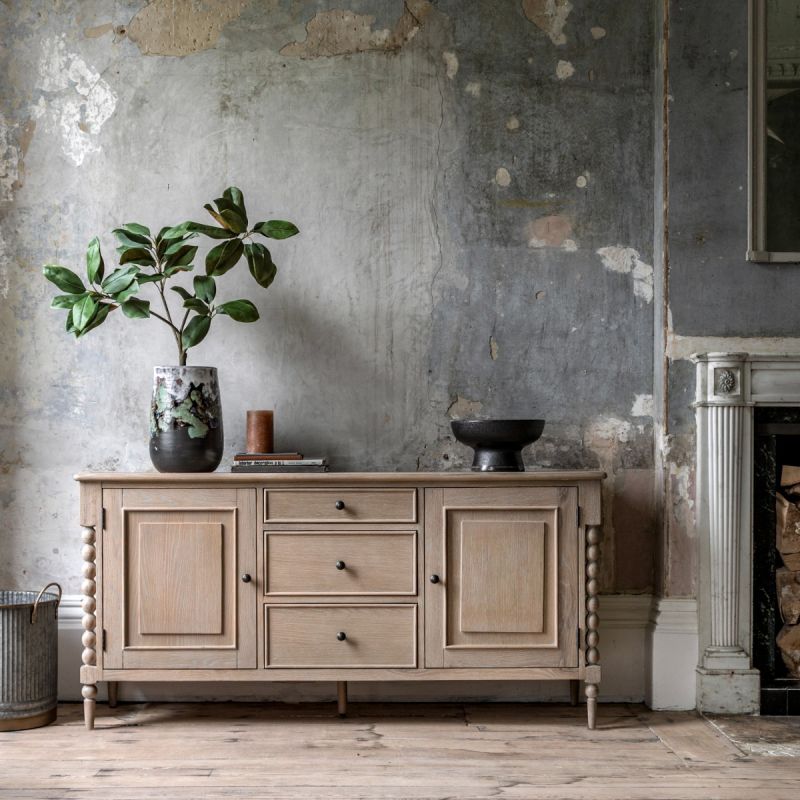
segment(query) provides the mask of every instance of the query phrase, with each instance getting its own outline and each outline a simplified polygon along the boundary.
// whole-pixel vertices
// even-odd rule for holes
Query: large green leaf
[[[133,235],[149,238],[151,237],[150,229],[146,226],[132,222],[130,223],[125,223],[121,226],[123,230],[127,231]]]
[[[126,247],[135,247],[150,246],[150,241],[148,237],[144,235],[140,235],[123,227],[114,229],[112,232],[120,243],[120,244]]]
[[[149,301],[134,297],[127,300],[120,305],[123,312],[128,318],[146,318],[150,316],[150,305]]]
[[[293,236],[299,233],[297,226],[290,222],[281,220],[269,220],[257,223],[254,227],[253,230],[269,238],[278,239],[285,239]]]
[[[76,294],[58,295],[54,297],[51,303],[51,308],[66,308],[71,309],[78,301],[83,299],[86,295],[86,293]]]
[[[211,322],[211,318],[206,316],[195,316],[189,322],[183,332],[182,339],[182,344],[185,349],[195,346],[203,340],[207,334],[209,330]]]
[[[90,295],[87,294],[72,307],[72,318],[73,324],[76,330],[81,331],[88,325],[97,309],[97,305]]]
[[[73,315],[72,308],[70,308],[67,315],[65,325],[65,329],[67,333],[72,333],[77,336],[78,333],[75,328],[73,322]]]
[[[238,209],[226,209],[221,211],[220,210],[220,215],[226,222],[229,229],[238,234],[247,231],[247,222],[246,218],[242,216]]]
[[[163,254],[167,256],[172,255],[186,246],[186,242],[195,237],[195,233],[184,237],[172,240],[165,240],[164,244],[165,248]]]
[[[214,209],[211,204],[205,204],[204,209],[224,228],[233,232],[229,225],[229,224],[221,214],[221,213]]]
[[[152,282],[157,282],[165,279],[163,273],[157,273],[147,274],[141,273],[136,276],[136,280],[140,285]]]
[[[89,281],[93,284],[103,279],[104,273],[104,263],[101,253],[99,240],[96,236],[90,242],[87,249],[87,274]]]
[[[221,276],[234,267],[241,257],[244,247],[242,242],[239,238],[228,240],[216,246],[210,250],[206,257],[206,274],[216,277]]]
[[[121,291],[114,294],[113,296],[116,301],[121,304],[125,302],[134,295],[138,293],[140,287],[137,280],[133,280],[126,288]]]
[[[194,278],[193,284],[195,293],[198,298],[207,303],[211,303],[214,299],[216,294],[216,284],[214,278],[209,276],[198,276]]]
[[[202,316],[208,316],[210,312],[210,309],[204,301],[198,298],[190,297],[184,301],[183,306],[188,309],[193,310]]]
[[[242,191],[236,187],[228,187],[223,193],[223,198],[233,204],[234,208],[242,219],[246,228],[248,220]]]
[[[256,307],[250,300],[240,299],[224,303],[216,307],[218,313],[227,315],[238,322],[253,322],[259,319],[259,313]]]
[[[95,313],[90,321],[83,330],[76,332],[76,336],[80,337],[102,324],[114,306],[104,303],[98,305]]]
[[[144,248],[128,248],[121,255],[120,260],[120,265],[131,264],[137,264],[143,266],[155,266],[155,260],[150,251]]]
[[[190,232],[189,227],[191,223],[189,222],[184,222],[179,225],[160,230],[157,240],[172,240],[185,237],[183,236]]]
[[[138,272],[138,267],[134,266],[128,266],[114,271],[105,278],[101,284],[103,291],[108,294],[113,295],[127,288],[135,278]]]
[[[192,296],[184,287],[178,286],[172,286],[170,289],[180,295],[184,300],[189,300]]]
[[[43,268],[43,273],[46,278],[64,292],[71,294],[81,294],[85,292],[85,287],[80,277],[74,272],[68,268],[56,265],[45,265]]]
[[[245,253],[250,271],[257,282],[264,288],[268,288],[273,281],[277,273],[277,268],[273,262],[269,250],[263,245],[256,243],[248,243],[245,247]]]
[[[189,223],[191,231],[214,239],[227,239],[237,235],[232,231],[227,229],[195,222]]]
[[[183,245],[168,256],[165,262],[165,267],[188,267],[192,262],[197,251],[197,246],[187,245]]]

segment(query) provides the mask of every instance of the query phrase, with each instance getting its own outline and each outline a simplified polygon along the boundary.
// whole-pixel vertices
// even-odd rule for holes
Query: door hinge
[[[106,526],[106,509],[103,507],[101,510],[101,531],[104,531]]]
[[[581,512],[581,508],[578,504],[577,509],[577,525],[579,529],[581,525],[581,516],[582,516]]]
[[[581,631],[580,627],[577,627],[576,632],[576,642],[577,650],[580,651],[581,647]]]
[[[106,633],[106,629],[103,628],[101,631],[101,649],[104,653],[106,650],[106,640],[107,636]]]

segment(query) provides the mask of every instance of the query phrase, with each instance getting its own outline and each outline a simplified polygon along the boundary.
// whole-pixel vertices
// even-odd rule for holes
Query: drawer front
[[[416,595],[417,533],[412,531],[358,532],[323,532],[272,531],[264,533],[265,571],[264,589],[266,595]]]
[[[417,664],[417,605],[361,605],[357,606],[309,605],[265,606],[265,667],[285,668],[302,667],[332,668],[341,667],[375,668],[396,667],[414,668]]]
[[[332,523],[379,522],[416,523],[416,489],[374,489],[364,490],[342,489],[266,489],[264,496],[264,516],[266,522],[319,522]]]

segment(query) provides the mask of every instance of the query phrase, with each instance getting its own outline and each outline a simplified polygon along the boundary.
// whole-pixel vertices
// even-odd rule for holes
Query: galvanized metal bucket
[[[30,591],[0,591],[0,731],[19,730],[43,726],[55,721],[57,712],[57,648],[58,640],[57,615],[62,593],[61,586],[53,581],[38,593]],[[49,587],[56,587],[58,594],[48,592]]]

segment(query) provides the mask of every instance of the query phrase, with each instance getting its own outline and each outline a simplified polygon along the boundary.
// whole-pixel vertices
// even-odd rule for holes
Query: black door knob
[[[336,636],[337,640],[341,641],[345,641],[347,638],[346,633],[343,631],[339,631]]]
[[[340,560],[338,561],[337,561],[335,565],[337,570],[344,570],[346,566],[345,562]]]
[[[251,582],[252,579],[250,574],[244,573],[241,577],[242,582],[247,583]]]
[[[344,501],[338,499],[335,503],[335,508],[340,511],[345,509],[345,505]]]
[[[438,575],[434,574],[432,575],[431,575],[429,580],[432,584],[436,584],[440,582],[440,579]]]

